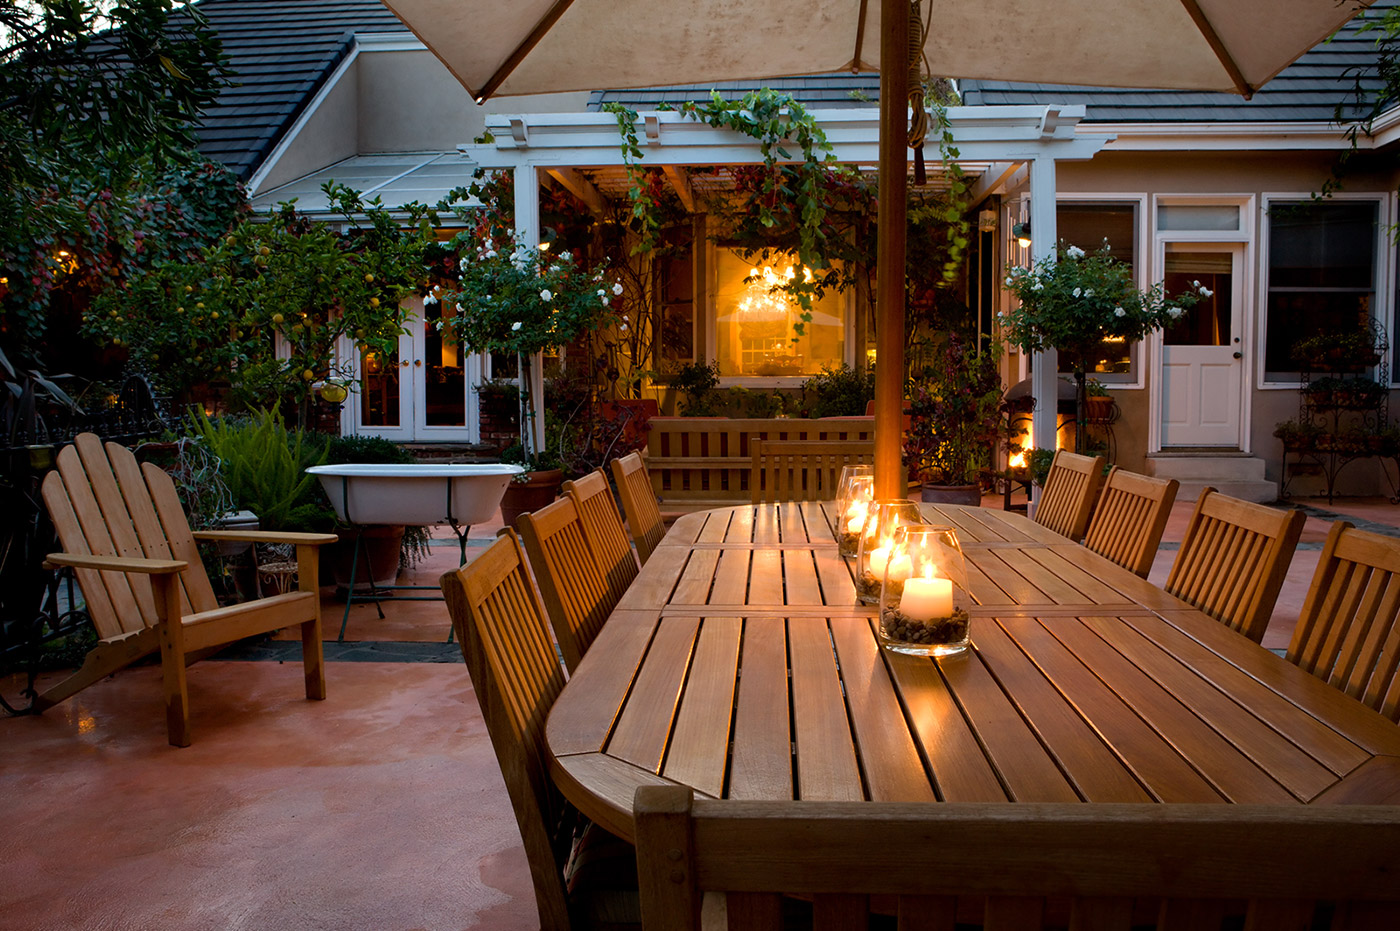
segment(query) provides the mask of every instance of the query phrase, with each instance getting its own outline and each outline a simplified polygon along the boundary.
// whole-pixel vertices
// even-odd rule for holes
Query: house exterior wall
[[[1143,198],[1149,216],[1140,219],[1139,264],[1146,263],[1145,282],[1161,280],[1160,254],[1154,239],[1154,208],[1157,197],[1218,195],[1224,200],[1253,197],[1254,212],[1242,270],[1248,281],[1242,322],[1248,346],[1243,388],[1248,417],[1244,445],[1251,454],[1265,460],[1267,479],[1278,482],[1284,473],[1281,443],[1272,434],[1277,423],[1298,416],[1300,398],[1296,385],[1266,384],[1263,377],[1263,317],[1267,299],[1267,198],[1281,196],[1305,199],[1329,177],[1334,155],[1327,151],[1182,152],[1138,152],[1105,150],[1089,162],[1062,162],[1057,177],[1057,199],[1072,202],[1077,195],[1121,196],[1126,200]],[[1377,280],[1373,312],[1395,344],[1396,250],[1384,228],[1395,221],[1396,171],[1382,167],[1379,171],[1356,171],[1346,176],[1343,196],[1375,195],[1381,202],[1377,250]],[[1139,350],[1137,385],[1129,387],[1110,386],[1122,414],[1114,429],[1119,465],[1143,471],[1150,453],[1151,420],[1158,415],[1153,402],[1151,353],[1158,350],[1147,344]],[[1379,460],[1361,460],[1347,467],[1338,482],[1339,494],[1375,494],[1391,492]],[[1301,475],[1290,484],[1290,494],[1315,494],[1321,486],[1319,480]],[[1400,402],[1400,393],[1392,391],[1391,408]]]
[[[358,123],[361,111],[357,87],[352,75],[356,65],[352,61],[343,72],[351,79],[334,80],[306,112],[302,129],[296,135],[292,143],[274,155],[268,174],[258,185],[258,191],[267,191],[341,160],[357,154]]]

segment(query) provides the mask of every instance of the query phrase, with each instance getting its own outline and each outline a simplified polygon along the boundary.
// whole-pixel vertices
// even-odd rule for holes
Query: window
[[[1112,255],[1136,270],[1136,203],[1061,203],[1057,205],[1056,220],[1059,240],[1091,252],[1098,251],[1107,240]],[[1105,340],[1099,344],[1099,351],[1087,370],[1090,374],[1109,377],[1101,379],[1107,382],[1128,382],[1133,380],[1132,370],[1135,346],[1122,340]]]
[[[1346,332],[1367,324],[1374,303],[1378,217],[1377,201],[1289,202],[1275,201],[1268,207],[1269,251],[1266,320],[1265,380],[1293,382],[1300,378],[1298,366],[1290,352],[1299,340],[1326,332]]]
[[[660,263],[660,286],[659,319],[657,329],[658,356],[662,361],[679,363],[692,362],[695,358],[695,313],[692,246],[687,242],[676,254],[665,256]]]
[[[823,367],[837,367],[844,361],[846,326],[846,295],[830,292],[812,303],[810,321],[802,325],[800,305],[784,294],[770,289],[784,277],[800,273],[786,257],[779,257],[766,266],[756,266],[728,249],[719,249],[716,259],[716,358],[721,376],[732,377],[774,376],[804,376],[819,373]]]

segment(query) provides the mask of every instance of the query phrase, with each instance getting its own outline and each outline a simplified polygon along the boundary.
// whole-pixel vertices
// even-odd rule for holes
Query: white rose
[[[434,294],[430,293],[424,296],[423,301],[425,306],[438,303],[438,298]]]
[[[623,292],[623,286],[619,283],[614,283],[612,290],[614,295],[620,296]]]
[[[543,300],[548,302],[552,300],[553,296],[552,292],[548,289],[544,289],[540,291],[540,296]]]
[[[572,255],[570,251],[565,251],[560,254],[560,260],[567,262],[572,259]]]
[[[1083,258],[1085,255],[1084,249],[1071,245],[1066,250],[1066,256],[1075,259]]]
[[[1193,288],[1199,288],[1202,286],[1198,280],[1193,280],[1191,284]]]
[[[629,326],[625,323],[622,323],[619,328],[620,332],[627,332]]]
[[[1204,297],[1208,298],[1213,296],[1213,291],[1204,287],[1199,288],[1199,293]]]
[[[1122,317],[1126,316],[1126,312],[1123,307],[1119,306],[1120,307],[1116,307],[1114,313],[1116,317]]]
[[[1077,287],[1073,289],[1072,295],[1077,298],[1081,296],[1081,289]]]
[[[1173,319],[1178,319],[1184,312],[1181,307],[1171,306],[1167,308],[1168,315]]]
[[[1094,293],[1093,289],[1089,289],[1085,291],[1085,296],[1088,297],[1092,297]]]
[[[1036,280],[1031,289],[1037,291],[1042,290],[1043,286],[1041,280]]]
[[[513,323],[512,327],[512,331],[519,331],[522,327],[522,322],[516,321],[518,322]]]
[[[601,302],[604,307],[609,306],[609,298],[605,296],[601,297]]]

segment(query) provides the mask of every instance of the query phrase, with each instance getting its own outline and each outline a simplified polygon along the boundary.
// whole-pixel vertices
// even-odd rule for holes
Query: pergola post
[[[1035,157],[1030,160],[1031,236],[1031,250],[1034,263],[1053,256],[1057,239],[1056,218],[1056,181],[1055,160],[1051,157]],[[1054,349],[1032,355],[1032,394],[1036,401],[1032,422],[1032,444],[1036,449],[1056,449],[1058,425],[1058,366],[1057,353]]]
[[[877,288],[876,309],[878,316],[876,344],[874,485],[877,499],[899,497],[902,487],[902,416],[904,388],[904,344],[907,190],[907,124],[909,5],[907,0],[881,0],[881,61],[880,90]]]
[[[536,247],[541,240],[539,209],[539,183],[538,170],[533,164],[523,163],[514,168],[515,232],[519,243],[531,248]],[[543,358],[541,353],[537,353],[529,359],[528,370],[530,381],[528,387],[529,409],[521,408],[522,423],[530,427],[531,454],[537,454],[544,449]],[[521,377],[525,375],[522,366]]]

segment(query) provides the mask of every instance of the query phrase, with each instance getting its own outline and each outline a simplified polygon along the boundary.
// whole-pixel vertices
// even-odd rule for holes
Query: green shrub
[[[868,402],[874,398],[875,383],[873,370],[854,369],[843,363],[838,369],[824,368],[820,373],[809,378],[803,385],[804,396],[811,398],[808,408],[808,416],[815,418],[835,416],[860,416],[865,414]]]
[[[190,429],[222,463],[221,472],[239,507],[255,512],[263,529],[292,531],[324,528],[330,523],[331,515],[314,476],[306,474],[306,468],[326,463],[327,451],[324,445],[308,439],[303,430],[288,431],[279,413],[275,409],[258,411],[249,418],[221,418],[213,421],[201,411],[191,416]]]

